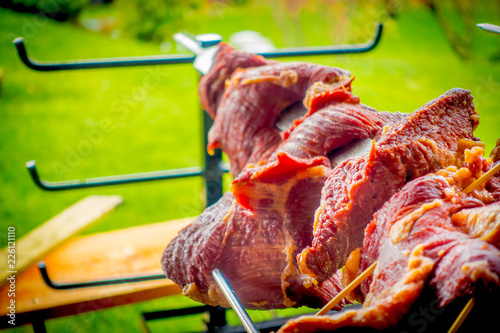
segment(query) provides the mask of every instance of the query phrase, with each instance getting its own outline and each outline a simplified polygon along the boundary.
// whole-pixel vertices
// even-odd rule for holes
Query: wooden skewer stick
[[[498,164],[475,181],[462,191],[463,193],[467,194],[471,192],[494,175],[499,171],[500,171],[500,163],[498,163]]]
[[[475,299],[473,296],[466,304],[450,328],[448,333],[456,333],[471,311],[475,304]],[[475,181],[465,189],[462,192],[466,194],[471,192],[479,186],[497,173],[500,169],[500,162],[498,164]]]
[[[456,333],[464,321],[471,311],[475,303],[475,300],[473,296],[466,304],[452,325],[448,331],[448,333]]]
[[[370,275],[374,270],[376,266],[378,261],[375,261],[371,266],[364,271],[354,280],[335,297],[318,312],[315,316],[323,315],[327,313],[334,307],[346,296]]]

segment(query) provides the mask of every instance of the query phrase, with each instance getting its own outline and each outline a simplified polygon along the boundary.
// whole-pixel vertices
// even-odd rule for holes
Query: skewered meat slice
[[[334,156],[339,149],[356,140],[367,139],[379,139],[384,126],[393,126],[406,116],[401,113],[381,112],[360,103],[360,99],[344,88],[331,90],[326,93],[311,97],[314,105],[316,100],[320,99],[323,105],[329,104],[317,111],[313,106],[303,118],[295,122],[290,131],[285,133],[284,140],[265,164],[254,166],[249,166],[233,181],[231,189],[239,203],[250,209],[255,209],[270,204],[259,199],[259,193],[262,193],[279,190],[269,185],[292,177],[301,168],[309,164],[320,163],[318,159],[322,159],[325,166],[331,166],[327,161],[327,155]],[[304,245],[309,245],[313,235],[310,235]]]
[[[363,260],[360,266],[360,272],[370,266],[379,256],[379,250],[381,243],[387,235],[388,228],[379,227],[379,216],[383,214],[390,216],[392,210],[396,218],[403,217],[411,221],[412,218],[411,214],[405,214],[409,207],[417,207],[423,203],[425,204],[433,198],[424,202],[419,198],[433,192],[430,183],[422,188],[423,193],[417,192],[411,195],[407,192],[405,200],[397,200],[397,198],[403,194],[396,194],[389,202],[384,205],[385,210],[381,210],[376,213],[373,221],[369,224],[365,230]],[[476,147],[470,150],[466,150],[465,157],[464,167],[459,169],[453,165],[436,172],[435,176],[443,177],[448,184],[454,185],[453,191],[461,191],[478,178],[491,167],[487,161],[482,158],[483,148]],[[472,217],[467,212],[474,210],[478,212],[483,209],[485,213],[496,206],[494,193],[489,190],[487,184],[483,184],[467,196],[463,195],[468,201],[464,201],[459,210],[450,217],[453,224],[453,228],[461,231],[469,237],[475,238],[478,236],[471,233],[474,223],[485,223],[468,217]],[[361,291],[364,296],[368,293],[372,278],[370,276],[361,286]],[[379,231],[377,235],[373,234],[375,231]],[[392,201],[392,207],[388,208],[390,204]],[[416,185],[413,189],[419,189]],[[422,181],[427,181],[424,177]],[[454,192],[453,195],[459,195]],[[461,223],[457,222],[461,219]]]
[[[477,197],[481,198],[484,202],[494,202],[486,207],[478,207],[462,210],[456,213],[452,217],[453,224],[465,233],[474,238],[479,238],[488,242],[500,248],[500,201],[500,174],[498,174],[488,179],[486,183],[475,190],[473,194]],[[469,169],[478,169],[482,168],[486,171],[494,167],[496,163],[488,163],[488,160],[475,158],[477,154],[474,154],[475,150],[473,148],[472,153],[465,155],[465,162]],[[490,155],[493,162],[498,162],[495,158],[495,153],[499,151],[500,139]]]
[[[452,89],[441,96],[429,102],[383,134],[379,141],[374,144],[370,152],[360,157],[346,160],[337,166],[330,175],[324,187],[320,206],[317,212],[312,245],[308,247],[300,254],[299,263],[300,270],[320,281],[324,281],[333,275],[345,261],[348,254],[363,243],[362,231],[379,208],[408,181],[450,165],[460,165],[463,158],[463,148],[476,145],[480,145],[473,136],[473,131],[478,123],[478,117],[469,91],[461,89]]]
[[[280,63],[271,65],[236,70],[233,74],[219,103],[214,123],[208,135],[209,141],[208,149],[221,148],[228,156],[230,163],[230,173],[235,177],[240,173],[246,164],[268,159],[282,141],[281,132],[274,125],[283,110],[295,103],[303,101],[309,88],[315,83],[320,82],[337,87],[350,83],[350,73],[342,69],[305,63]]]
[[[380,330],[396,325],[420,296],[426,284],[433,289],[441,306],[445,306],[453,300],[466,295],[472,296],[492,290],[498,291],[500,284],[500,252],[498,248],[480,239],[471,237],[455,228],[452,219],[453,214],[457,214],[463,209],[488,209],[483,200],[489,197],[485,194],[479,198],[473,194],[467,195],[461,192],[464,183],[470,182],[477,173],[465,168],[459,170],[451,168],[442,172],[421,177],[406,184],[401,191],[394,195],[375,215],[373,220],[366,229],[360,272],[377,260],[377,266],[372,276],[363,283],[366,295],[362,309],[344,311],[332,316],[316,317],[306,316],[290,321],[281,328],[279,332],[306,332],[329,331],[348,326],[374,328]]]
[[[225,43],[220,43],[216,54],[215,55],[213,65],[210,71],[200,79],[199,88],[199,95],[201,104],[205,111],[213,118],[215,118],[219,101],[224,93],[226,81],[230,78],[232,74],[236,69],[241,68],[257,67],[278,62],[274,61],[270,61],[260,56],[237,51]]]
[[[255,210],[249,210],[238,203],[230,192],[226,193],[222,199],[202,213],[194,223],[182,230],[166,249],[162,259],[162,265],[167,276],[184,289],[183,294],[207,304],[229,306],[211,276],[211,271],[216,267],[220,269],[245,307],[262,309],[281,308],[300,305],[305,302],[312,306],[320,306],[324,301],[338,292],[341,283],[332,279],[331,285],[327,284],[331,289],[315,287],[306,295],[306,289],[303,285],[308,276],[296,276],[293,263],[295,244],[294,237],[301,237],[300,228],[304,226],[311,228],[314,211],[319,202],[321,189],[330,169],[318,160],[319,164],[306,165],[291,178],[273,185],[277,187],[282,186],[281,191],[261,194],[260,199],[274,204]],[[300,201],[300,206],[294,205]]]
[[[277,150],[304,159],[308,159],[317,156],[326,156],[330,154],[336,154],[338,148],[342,147],[355,140],[370,139],[379,140],[384,126],[394,126],[407,115],[397,112],[380,112],[359,102],[359,97],[355,96],[344,87],[340,89],[334,89],[323,92],[318,95],[308,96],[311,100],[309,112],[301,119],[296,120],[289,131],[284,133],[285,141]]]
[[[183,288],[184,295],[208,304],[228,306],[210,274],[215,267],[221,270],[245,307],[264,309],[306,305],[312,307],[321,307],[341,289],[339,277],[335,276],[319,285],[314,285],[312,279],[298,271],[296,256],[312,239],[311,233],[315,210],[318,206],[324,181],[331,170],[327,154],[329,149],[338,148],[346,143],[346,138],[377,137],[387,123],[395,123],[404,116],[397,114],[380,113],[359,103],[348,91],[342,91],[343,98],[331,93],[330,105],[314,113],[310,112],[291,131],[269,162],[253,167],[248,167],[231,185],[237,199],[227,192],[221,200],[209,208],[191,225],[180,232],[179,236],[170,243],[163,256],[162,263],[167,276]],[[309,140],[301,139],[304,132],[311,133]],[[318,98],[326,99],[325,94],[319,94]],[[318,142],[322,148],[312,147]]]

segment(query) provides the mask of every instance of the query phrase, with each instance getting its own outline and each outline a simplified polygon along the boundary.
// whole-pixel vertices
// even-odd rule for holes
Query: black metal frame
[[[53,71],[121,67],[180,64],[193,63],[196,57],[191,55],[159,56],[128,57],[84,60],[76,60],[60,62],[57,61],[43,62],[35,60],[29,57],[22,37],[14,39],[14,44],[21,60],[27,67],[39,71]],[[267,58],[273,58],[292,57],[343,54],[361,53],[370,51],[377,46],[381,38],[383,27],[382,23],[377,23],[375,34],[373,38],[368,42],[359,44],[328,46],[297,48],[287,48],[274,51],[257,53]],[[206,47],[211,45],[212,41],[195,41],[202,47]]]
[[[38,174],[35,161],[29,161],[26,166],[35,184],[43,190],[55,191],[114,185],[159,180],[198,176],[203,176],[205,180],[206,194],[206,206],[212,205],[222,197],[222,175],[229,168],[222,164],[222,152],[217,149],[212,156],[204,149],[204,168],[198,167],[168,170],[104,177],[56,182],[44,181]],[[147,313],[142,314],[143,321],[176,316],[200,313],[208,311],[210,319],[207,325],[209,332],[242,332],[244,328],[248,332],[270,331],[279,328],[287,318],[273,320],[255,325],[249,317],[219,269],[214,269],[212,274],[242,323],[242,327],[227,327],[224,308],[204,306]],[[83,60],[60,62],[41,62],[30,58],[26,52],[23,37],[14,39],[14,44],[21,60],[27,67],[39,71],[51,71],[102,68],[193,63],[196,57],[188,55],[135,57]],[[343,54],[368,52],[377,46],[381,38],[383,25],[378,22],[374,37],[366,43],[342,46],[334,46],[282,49],[270,52],[260,53],[263,57],[270,58]],[[153,280],[165,278],[163,274],[125,277],[126,278],[62,284],[52,281],[48,275],[45,263],[41,262],[38,266],[45,282],[49,287],[60,290],[90,287]],[[207,146],[207,133],[214,122],[207,113],[203,112],[204,145]],[[212,40],[200,40],[196,41],[202,48],[210,46],[221,40],[216,37]],[[32,323],[36,331],[46,331],[42,319]]]
[[[153,181],[203,175],[208,185],[213,177],[218,178],[218,173],[227,172],[227,167],[221,164],[221,159],[217,156],[209,156],[205,151],[205,169],[198,167],[157,171],[124,175],[107,176],[82,180],[74,180],[54,182],[41,179],[36,169],[36,161],[28,161],[26,166],[33,181],[39,188],[49,191],[56,191],[125,184],[139,182]],[[16,38],[14,42],[20,58],[27,67],[40,71],[54,71],[99,68],[140,66],[159,64],[169,65],[194,62],[195,56],[155,56],[85,60],[58,62],[42,62],[32,59],[28,56],[23,38]],[[375,48],[381,40],[383,25],[379,23],[372,39],[366,43],[340,46],[332,46],[301,48],[291,48],[261,53],[259,54],[268,58],[346,54],[367,52]],[[204,126],[204,138],[206,138],[211,125],[211,118],[205,115],[203,120]],[[213,41],[206,40],[197,43],[202,47],[207,47],[221,40],[216,37]],[[214,154],[223,156],[218,151]]]
[[[85,288],[119,284],[157,280],[166,278],[164,274],[161,274],[133,276],[123,278],[115,279],[97,280],[86,282],[58,283],[52,280],[48,274],[45,262],[38,262],[38,268],[41,274],[43,280],[47,286],[53,289],[59,290],[63,290]]]
[[[191,55],[167,56],[130,57],[101,59],[83,60],[77,60],[61,62],[52,61],[48,62],[43,62],[35,60],[29,57],[25,46],[23,37],[19,37],[13,41],[21,61],[28,67],[34,70],[41,71],[53,71],[68,70],[89,69],[138,66],[160,65],[171,64],[185,64],[194,62],[195,57]]]

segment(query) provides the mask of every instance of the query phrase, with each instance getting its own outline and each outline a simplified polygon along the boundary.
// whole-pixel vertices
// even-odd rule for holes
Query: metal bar
[[[142,313],[142,318],[143,316],[144,321],[148,321],[152,320],[163,319],[172,317],[190,315],[203,313],[209,310],[210,306],[206,305],[190,307],[185,308],[166,310],[157,311],[153,312],[148,312]]]
[[[42,180],[37,170],[35,161],[30,161],[25,164],[35,184],[43,190],[51,191],[55,191],[76,189],[105,186],[118,185],[132,183],[172,179],[199,176],[205,175],[206,171],[199,167],[194,167],[139,173],[91,178],[80,180],[73,180],[54,182]],[[224,165],[220,165],[221,172],[227,172],[228,168]]]
[[[43,62],[33,59],[28,56],[23,37],[18,37],[13,41],[21,61],[28,67],[34,70],[41,71],[54,71],[84,69],[106,68],[140,66],[192,63],[196,60],[196,56],[190,55],[161,56],[126,57],[82,60],[60,61],[51,61]],[[360,53],[372,50],[380,41],[383,29],[383,24],[377,23],[376,31],[374,37],[367,43],[347,45],[315,47],[289,48],[269,52],[257,53],[267,58],[273,58],[322,55]],[[193,41],[193,45],[198,46],[197,42]]]
[[[488,23],[483,23],[481,24],[477,24],[477,28],[478,27],[486,31],[491,32],[496,34],[500,34],[500,26],[493,25]]]
[[[212,271],[212,276],[225,296],[234,311],[240,320],[242,324],[249,333],[259,333],[259,331],[253,322],[250,318],[231,288],[227,281],[223,275],[217,268]]]
[[[183,33],[177,33],[173,35],[173,39],[178,43],[182,45],[187,49],[192,52],[197,56],[198,55],[204,51],[204,47],[200,46],[202,45],[185,34]]]
[[[51,309],[45,309],[43,310],[38,310],[27,312],[16,312],[15,317],[15,327],[31,324],[35,323],[35,325],[44,324],[45,320],[51,319]],[[7,330],[13,328],[13,325],[8,321],[12,320],[12,316],[8,316],[9,313],[0,316],[0,332],[11,332]],[[37,332],[36,329],[32,331]]]
[[[223,166],[222,159],[222,151],[216,148],[211,156],[205,148],[208,144],[208,133],[213,124],[213,120],[205,110],[201,109],[202,122],[203,126],[203,146],[202,151],[205,170],[204,176],[205,186],[205,195],[206,201],[205,206],[208,207],[217,202],[223,196],[223,172],[227,172],[228,168]],[[212,332],[216,330],[217,327],[224,327],[227,323],[226,314],[226,310],[219,306],[213,307],[211,306],[208,311],[209,315],[209,320],[207,324],[208,332]]]
[[[32,322],[31,322],[33,330],[34,333],[46,333],[47,331],[45,326],[45,322],[44,318],[38,317],[34,318],[33,318]]]
[[[225,327],[227,325],[226,314],[226,309],[220,306],[209,306],[208,312],[209,316],[209,322],[206,323],[209,332],[214,331],[218,331],[221,327]]]
[[[360,44],[316,47],[298,48],[290,48],[267,52],[259,53],[259,55],[269,58],[293,57],[302,56],[310,56],[325,55],[342,54],[361,53],[370,51],[375,48],[378,44],[380,42],[383,30],[383,24],[377,23],[374,36],[367,42]]]
[[[21,61],[28,67],[34,70],[41,71],[53,71],[68,70],[87,69],[106,68],[125,67],[140,66],[161,65],[193,63],[196,56],[190,55],[162,56],[123,57],[117,58],[92,59],[84,60],[74,60],[61,62],[59,61],[53,61],[43,62],[35,60],[29,57],[26,50],[23,37],[18,37],[13,42],[16,48]]]
[[[164,279],[166,278],[164,274],[160,274],[137,276],[133,276],[124,278],[103,280],[91,281],[87,282],[67,283],[58,283],[51,280],[48,274],[45,262],[39,262],[38,267],[44,281],[48,287],[59,290],[63,290],[83,288],[91,287],[104,286],[118,284],[137,282],[149,281],[154,280]]]
[[[228,168],[222,164],[222,151],[216,148],[212,156],[205,149],[203,150],[205,171],[203,175],[205,179],[206,203],[206,207],[210,206],[219,200],[223,194],[223,173],[228,171]],[[204,110],[202,114],[203,118],[203,125],[204,133],[203,138],[205,148],[208,144],[208,133],[213,123],[213,121],[209,115]]]

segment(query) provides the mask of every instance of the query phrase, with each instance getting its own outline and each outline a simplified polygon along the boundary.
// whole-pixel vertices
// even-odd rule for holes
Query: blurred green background
[[[86,230],[86,234],[198,215],[204,208],[204,187],[201,178],[163,181],[59,192],[44,192],[34,185],[25,168],[26,161],[34,160],[43,179],[57,181],[178,168],[201,165],[203,152],[201,118],[197,93],[198,73],[189,65],[162,66],[41,73],[27,68],[19,61],[12,43],[15,38],[23,35],[29,54],[40,61],[187,53],[171,39],[175,32],[194,34],[214,32],[231,42],[234,33],[245,30],[257,31],[277,48],[366,42],[372,35],[375,22],[385,23],[383,38],[376,49],[366,54],[288,59],[283,61],[304,61],[347,68],[356,76],[352,89],[362,102],[381,110],[410,112],[453,87],[470,88],[482,120],[475,134],[485,143],[488,155],[500,135],[500,36],[482,31],[474,25],[485,22],[500,25],[500,3],[496,1],[475,4],[471,1],[350,1],[178,0],[127,0],[104,1],[11,0],[2,2],[0,10],[0,247],[6,246],[6,226],[15,226],[18,238],[82,198],[92,194],[120,194],[125,201],[116,211]],[[181,295],[69,317],[47,321],[48,332],[96,332],[141,331],[140,312],[180,307],[195,304]],[[162,320],[148,323],[150,331],[194,331],[203,329],[202,318]],[[269,318],[273,313],[252,311],[255,320]],[[103,121],[112,125],[106,133],[98,128]],[[147,86],[144,82],[147,77],[153,77],[158,84]],[[24,326],[9,331],[30,332],[32,327]],[[237,324],[236,317],[229,313],[230,322]],[[294,313],[301,310],[289,310],[281,313]]]

